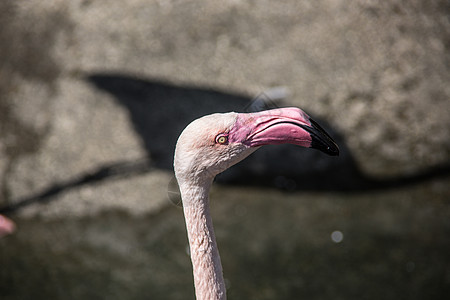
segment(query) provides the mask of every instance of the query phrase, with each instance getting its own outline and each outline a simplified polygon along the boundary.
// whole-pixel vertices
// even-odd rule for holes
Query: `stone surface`
[[[131,1],[113,4],[100,1],[79,1],[2,3],[2,27],[0,38],[7,47],[2,47],[1,77],[9,79],[1,82],[2,135],[0,139],[2,204],[38,193],[53,183],[74,178],[110,162],[138,159],[146,155],[139,137],[132,127],[126,111],[105,94],[85,82],[84,76],[97,72],[116,72],[188,86],[223,90],[251,96],[274,86],[286,86],[291,93],[285,104],[298,106],[325,119],[342,134],[361,169],[368,174],[379,176],[406,174],[448,162],[450,158],[450,98],[449,45],[450,35],[449,6],[446,1],[419,1],[379,3],[374,1],[288,1],[267,3],[240,1],[221,2],[213,1],[200,6],[194,1]],[[134,184],[130,184],[131,198],[145,198],[146,192],[137,193]],[[102,192],[93,190],[88,198],[94,203]],[[115,199],[101,200],[105,207]],[[169,182],[170,172],[161,171]],[[131,211],[140,209],[129,205]]]

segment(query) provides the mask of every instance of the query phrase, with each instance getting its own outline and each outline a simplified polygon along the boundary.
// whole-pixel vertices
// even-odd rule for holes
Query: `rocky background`
[[[152,281],[144,274],[127,269],[126,274],[117,275],[110,261],[98,262],[102,251],[115,251],[124,259],[118,264],[139,266],[141,258],[154,266],[161,261],[161,251],[155,250],[160,243],[164,249],[184,248],[183,220],[178,207],[169,198],[172,177],[170,156],[178,133],[187,123],[184,121],[208,111],[242,110],[259,93],[283,86],[283,91],[288,91],[280,105],[297,105],[326,124],[338,140],[344,155],[337,162],[318,157],[321,172],[333,174],[329,180],[340,184],[325,186],[325,197],[318,188],[305,194],[296,174],[302,169],[288,160],[281,174],[290,173],[297,181],[276,176],[272,198],[286,198],[294,221],[306,212],[294,213],[289,199],[305,198],[318,200],[319,207],[310,207],[308,200],[303,208],[331,214],[337,204],[342,210],[347,204],[356,215],[364,202],[366,211],[374,210],[370,200],[379,200],[375,224],[380,224],[404,237],[406,228],[421,219],[424,224],[438,219],[430,233],[442,238],[417,256],[427,256],[428,250],[449,245],[449,162],[450,162],[450,2],[444,0],[422,1],[209,1],[201,5],[197,1],[3,1],[0,3],[0,210],[18,223],[18,233],[0,241],[2,282],[10,282],[0,286],[9,300],[28,295],[19,287],[24,273],[31,274],[26,285],[30,290],[39,290],[40,278],[64,287],[76,298],[120,295],[119,299],[142,298],[153,294],[152,299],[188,299],[192,293],[188,261],[184,252],[174,257],[182,261],[182,269],[164,273],[164,264],[156,268],[162,276]],[[286,291],[286,300],[299,293],[284,278],[275,291],[270,290],[273,277],[254,281],[268,288],[258,295],[230,279],[230,287],[237,286],[234,299],[282,299],[271,294]],[[448,271],[429,269],[443,281],[437,285],[434,275],[413,280],[418,289],[410,295],[429,295],[429,291],[446,292],[450,283]],[[218,187],[216,198],[237,199],[236,203],[242,202],[238,192],[255,197],[264,198],[265,194],[253,182],[250,189],[241,191],[248,184],[235,179],[240,187]],[[334,295],[335,299],[352,299],[332,289],[323,294],[307,284],[298,284],[311,295]],[[217,213],[237,212],[235,220],[245,216],[238,206],[230,207],[217,204]],[[93,272],[94,279],[86,290],[72,283]],[[166,244],[160,239],[165,228],[182,241]],[[47,287],[41,297],[67,298],[58,290]],[[218,224],[227,224],[217,230],[220,245],[221,232],[231,231],[234,225],[219,219]],[[277,171],[254,164],[254,174]],[[367,299],[399,299],[395,294],[378,295]],[[246,277],[237,271],[233,273],[233,255],[229,255],[230,274]],[[254,247],[270,260],[269,248]],[[405,268],[414,268],[418,263],[405,258]],[[389,282],[381,282],[377,287],[360,286],[373,292]],[[449,262],[448,255],[438,250],[437,258]],[[45,260],[58,261],[58,266],[46,268]],[[249,202],[260,208],[274,201]],[[298,235],[315,245],[322,243],[308,239],[308,232]],[[128,232],[116,237],[126,224],[131,224]],[[138,247],[136,256],[129,260],[131,247]],[[89,267],[76,270],[74,260]],[[143,249],[137,232],[147,238]],[[416,240],[408,240],[408,247],[422,243]],[[287,195],[276,188],[298,191]],[[346,192],[334,194],[344,183]],[[403,224],[391,212],[398,210]],[[367,248],[361,247],[360,256],[365,257]],[[231,243],[222,232],[223,244]],[[83,232],[78,244],[73,239]],[[338,253],[328,258],[340,260]],[[389,205],[400,198],[401,204]],[[363,191],[358,197],[352,191]],[[48,225],[59,231],[48,231]],[[135,99],[148,99],[144,104]],[[339,205],[328,199],[337,198]],[[36,249],[34,256],[27,252]]]

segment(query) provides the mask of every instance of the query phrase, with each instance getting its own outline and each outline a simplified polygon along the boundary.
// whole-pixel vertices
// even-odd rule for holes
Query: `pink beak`
[[[339,155],[339,148],[332,138],[315,122],[303,111],[294,107],[282,108],[269,110],[256,113],[239,114],[234,127],[229,134],[229,142],[239,142],[250,147],[256,147],[273,144],[293,144],[305,147],[314,148],[318,149],[330,155]]]

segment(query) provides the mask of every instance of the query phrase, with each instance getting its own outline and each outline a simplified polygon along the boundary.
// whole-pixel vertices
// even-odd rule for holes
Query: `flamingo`
[[[226,300],[226,290],[219,253],[216,242],[209,207],[209,191],[215,176],[243,159],[264,145],[289,143],[305,147],[316,148],[330,155],[339,155],[339,148],[330,136],[304,112],[298,108],[288,107],[253,113],[240,113],[232,112],[211,114],[195,120],[186,127],[178,138],[174,158],[174,168],[181,194],[190,250],[194,281],[195,292],[197,300],[214,299]]]

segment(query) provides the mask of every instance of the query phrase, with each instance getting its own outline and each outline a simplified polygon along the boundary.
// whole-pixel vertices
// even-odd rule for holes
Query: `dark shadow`
[[[198,117],[216,112],[226,112],[231,111],[244,112],[253,99],[247,96],[201,88],[178,86],[156,81],[151,81],[119,74],[93,74],[87,79],[98,88],[111,94],[115,100],[129,111],[134,127],[141,137],[154,166],[161,169],[172,170],[174,148],[179,135],[186,125]],[[221,183],[274,187],[290,190],[300,189],[305,190],[356,191],[393,187],[414,183],[450,173],[450,165],[436,167],[421,173],[382,180],[372,179],[361,172],[343,138],[331,125],[316,116],[311,115],[335,140],[340,148],[340,157],[328,156],[316,150],[289,145],[265,146],[240,163],[217,176],[216,182]]]
[[[230,111],[243,112],[252,101],[251,97],[212,90],[199,88],[176,86],[154,81],[149,81],[121,75],[111,74],[94,74],[87,79],[100,89],[110,93],[117,102],[128,110],[136,132],[140,135],[153,165],[157,168],[172,170],[174,150],[177,139],[184,127],[196,118],[216,112],[226,112]],[[326,175],[332,178],[353,172],[355,165],[349,151],[340,135],[323,121],[313,115],[312,117],[327,130],[340,146],[341,154],[339,158],[328,156],[318,151],[289,145],[263,147],[245,160],[217,177],[217,182],[237,184],[256,184],[276,186],[284,188],[290,183],[283,183],[285,177],[287,181],[295,180],[301,182],[306,180],[313,183],[319,181],[311,188],[316,189],[322,187],[321,178]],[[332,185],[327,187],[327,189],[335,189]]]
[[[70,189],[104,180],[141,174],[156,168],[172,171],[174,149],[178,136],[187,124],[198,117],[216,112],[224,112],[233,111],[242,112],[252,103],[252,99],[247,96],[203,88],[178,86],[156,81],[151,81],[119,74],[92,74],[86,79],[100,89],[112,95],[114,100],[127,109],[135,129],[142,139],[149,157],[139,162],[120,162],[77,176],[71,181],[56,184],[39,194],[19,201],[15,201],[16,205],[0,208],[0,213],[10,212],[23,206],[35,202],[43,202],[55,195]],[[277,188],[289,191],[304,190],[355,192],[400,187],[450,175],[450,163],[430,168],[421,172],[392,178],[374,179],[361,172],[343,138],[330,124],[314,115],[310,116],[321,125],[335,140],[340,148],[340,157],[332,157],[313,149],[307,149],[291,145],[267,146],[263,147],[246,159],[218,176],[216,182],[223,184],[246,185]]]
[[[98,183],[107,180],[115,180],[135,176],[149,172],[152,168],[147,159],[135,161],[127,161],[117,162],[113,164],[103,166],[90,172],[77,176],[72,179],[54,184],[41,192],[35,195],[21,199],[10,204],[0,208],[0,214],[6,214],[11,213],[21,208],[34,203],[45,203],[51,200],[55,196],[61,193],[66,192],[72,189],[81,187],[86,185]]]

